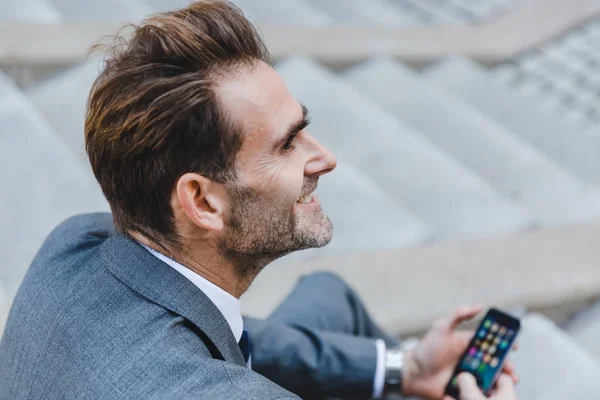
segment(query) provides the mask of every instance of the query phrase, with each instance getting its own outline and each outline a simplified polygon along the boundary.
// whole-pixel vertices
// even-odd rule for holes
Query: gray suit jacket
[[[0,346],[0,396],[2,400],[41,399],[298,399],[294,395],[257,373],[247,368],[240,350],[226,321],[212,302],[191,282],[152,255],[135,242],[121,235],[108,235],[112,230],[112,221],[105,213],[71,218],[59,226],[47,239],[30,267],[14,301]]]

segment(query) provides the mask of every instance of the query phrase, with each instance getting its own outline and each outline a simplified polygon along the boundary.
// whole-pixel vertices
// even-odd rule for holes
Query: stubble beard
[[[309,212],[297,207],[297,212],[293,213],[281,205],[266,201],[254,190],[244,186],[229,184],[228,189],[232,202],[232,211],[227,233],[221,243],[220,247],[225,257],[242,261],[239,265],[243,270],[238,272],[244,275],[255,275],[265,266],[276,259],[296,251],[312,248],[323,247],[331,241],[333,232],[332,223],[322,210]]]

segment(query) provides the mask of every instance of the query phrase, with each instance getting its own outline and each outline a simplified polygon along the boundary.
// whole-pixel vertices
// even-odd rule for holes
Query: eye
[[[295,143],[296,135],[293,135],[286,141],[282,148],[284,152],[292,151],[295,147]]]

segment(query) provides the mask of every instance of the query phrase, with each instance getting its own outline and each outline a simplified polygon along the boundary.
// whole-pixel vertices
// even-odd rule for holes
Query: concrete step
[[[488,0],[483,2],[475,0],[447,0],[446,3],[450,4],[455,8],[463,11],[467,15],[467,19],[472,23],[483,23],[508,11],[518,5],[519,1],[511,0]]]
[[[13,294],[31,260],[48,233],[60,222],[75,213],[107,210],[108,207],[95,180],[84,170],[61,140],[37,112],[33,106],[5,75],[0,74],[0,124],[3,133],[0,137],[0,157],[3,167],[0,177],[0,185],[3,189],[0,193],[0,231],[0,252],[4,258],[4,266],[0,270],[0,280],[9,294]]]
[[[422,24],[429,25],[467,25],[469,20],[465,12],[455,6],[452,2],[447,0],[443,1],[435,0],[431,1],[427,0],[392,0],[395,5],[406,13],[412,15],[421,21]]]
[[[402,13],[387,0],[370,0],[367,2],[360,0],[330,0],[326,1],[318,0],[304,0],[317,9],[326,14],[338,22],[352,24],[374,24],[378,26],[398,27],[411,26],[415,25],[414,18]]]
[[[584,311],[580,313],[565,326],[565,329],[573,339],[591,355],[600,361],[600,341],[598,340],[600,337],[600,302],[597,302]]]
[[[12,1],[0,1],[0,21],[24,22],[33,23],[58,23],[61,19],[61,13],[49,1],[43,0],[32,0]]]
[[[442,150],[420,135],[334,74],[314,62],[300,58],[289,58],[276,67],[294,96],[309,107],[313,119],[309,130],[327,147],[350,162],[388,192],[409,210],[435,229],[438,238],[477,237],[500,233],[509,233],[525,228],[531,221],[527,214],[490,187],[486,182],[468,170]],[[352,204],[360,204],[353,199]]]
[[[516,370],[522,380],[517,387],[517,393],[520,399],[535,400],[562,400],[566,399],[589,400],[597,399],[600,391],[600,362],[589,354],[587,350],[576,343],[567,334],[546,318],[535,314],[530,314],[522,321],[523,329],[518,339],[519,345],[519,350],[511,355]]]
[[[194,1],[192,0],[145,0],[145,2],[157,12],[162,12],[182,8],[186,7]]]
[[[285,268],[269,267],[262,272],[242,299],[242,309],[250,316],[267,317],[292,288],[299,277],[315,271],[329,270],[341,276],[355,288],[376,320],[392,334],[410,335],[428,329],[434,319],[460,305],[469,304],[481,304],[509,309],[516,305],[543,311],[570,303],[587,301],[600,295],[600,275],[597,270],[600,251],[596,238],[600,235],[600,224],[596,223],[557,228],[543,229],[529,233],[473,240],[448,241],[417,247],[329,258],[313,262],[285,266]],[[523,371],[518,371],[524,379]]]
[[[600,82],[596,72],[600,66],[600,57],[597,52],[600,47],[599,18],[577,26],[549,42],[524,53],[512,60],[511,64],[515,65],[518,73],[511,82],[515,89],[520,92],[534,97],[542,110],[571,124],[576,131],[583,131],[589,129],[593,126],[600,126],[600,97],[598,93]]]
[[[489,181],[502,192],[530,211],[540,226],[553,226],[600,218],[600,194],[590,185],[571,174],[514,133],[478,111],[467,103],[420,78],[417,73],[390,59],[375,59],[349,70],[343,74],[348,80],[396,115],[414,127],[421,133],[453,155],[474,171]]]
[[[538,109],[536,100],[518,95],[509,87],[499,82],[484,68],[464,58],[453,57],[431,67],[423,73],[425,79],[455,94],[472,106],[501,124],[581,177],[600,186],[600,158],[597,150],[600,146],[600,136],[591,131],[584,134],[575,134],[571,126],[555,116],[545,114]]]
[[[100,59],[90,59],[85,63],[71,68],[62,72],[58,75],[28,89],[25,93],[28,98],[50,124],[54,131],[60,135],[82,166],[91,171],[85,150],[84,135],[85,109],[92,84],[100,72]]]
[[[251,20],[259,24],[273,24],[320,26],[325,26],[334,23],[332,18],[306,1],[300,0],[263,0],[259,1],[251,0],[234,0],[233,2],[238,5]]]
[[[125,1],[115,0],[91,1],[73,0],[50,0],[52,4],[62,15],[65,20],[72,20],[87,21],[91,20],[98,21],[116,21],[121,22],[134,21],[138,21],[155,10],[142,0],[129,0]]]

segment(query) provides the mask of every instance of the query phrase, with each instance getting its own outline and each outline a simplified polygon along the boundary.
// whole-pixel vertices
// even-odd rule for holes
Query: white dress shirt
[[[229,325],[234,336],[237,342],[239,342],[243,332],[243,321],[241,311],[241,307],[239,299],[209,281],[205,278],[174,260],[151,248],[142,244],[149,252],[167,264],[188,279],[204,293],[215,305],[224,317]]]
[[[214,303],[226,320],[237,342],[239,342],[243,331],[243,323],[240,300],[235,297],[185,266],[155,250],[145,245],[140,243],[145,248],[153,255],[180,273],[189,280],[197,287]],[[381,397],[383,391],[385,375],[385,354],[386,350],[385,341],[378,339],[374,342],[377,353],[377,363],[374,377],[373,392],[373,398],[377,399]],[[247,363],[251,369],[251,358]]]

